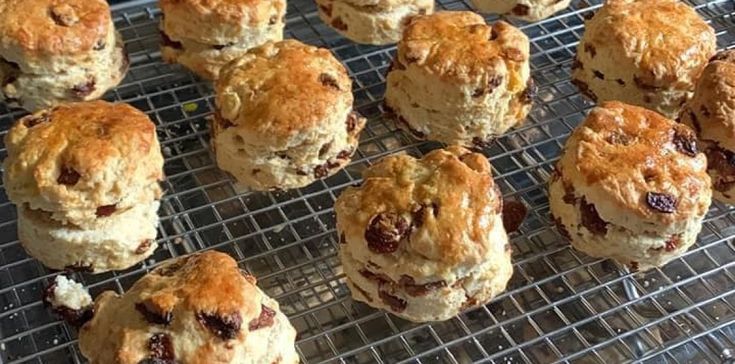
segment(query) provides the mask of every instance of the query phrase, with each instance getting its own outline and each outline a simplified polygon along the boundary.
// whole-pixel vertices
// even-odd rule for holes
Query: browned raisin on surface
[[[158,363],[174,363],[175,357],[173,344],[169,335],[164,333],[158,333],[151,336],[148,345],[150,353],[150,359],[154,360],[152,363],[157,363],[155,360],[159,360]]]
[[[399,284],[404,291],[409,295],[414,297],[427,295],[429,293],[448,286],[444,280],[422,284],[416,284],[414,278],[406,275],[402,275],[399,281]]]
[[[691,132],[681,130],[677,130],[674,134],[672,141],[677,151],[688,156],[693,157],[697,156],[698,150],[695,137]]]
[[[61,171],[57,179],[57,183],[64,185],[71,186],[75,185],[79,180],[81,176],[77,171],[72,168],[68,167],[62,167]]]
[[[274,323],[274,319],[276,312],[265,305],[261,305],[261,311],[258,318],[254,319],[250,322],[248,327],[250,331],[254,331],[263,328],[271,327]]]
[[[402,312],[406,309],[407,305],[406,301],[383,290],[379,288],[379,296],[386,305],[390,306],[392,310],[398,313]]]
[[[591,232],[595,234],[601,235],[605,235],[607,232],[607,225],[608,223],[601,218],[598,213],[595,206],[592,204],[587,203],[586,199],[583,197],[580,201],[581,224]]]
[[[198,322],[216,336],[224,340],[230,340],[235,338],[240,330],[242,323],[242,318],[238,312],[226,315],[222,315],[215,313],[209,313],[201,312],[196,314],[196,318]]]
[[[672,213],[676,211],[677,200],[675,196],[666,193],[650,192],[646,193],[646,202],[649,207],[654,210],[659,212],[666,213]]]
[[[409,233],[410,227],[407,221],[402,217],[396,213],[390,212],[384,212],[373,216],[369,222],[364,236],[371,251],[378,254],[385,254],[392,253],[398,250],[399,244]]]

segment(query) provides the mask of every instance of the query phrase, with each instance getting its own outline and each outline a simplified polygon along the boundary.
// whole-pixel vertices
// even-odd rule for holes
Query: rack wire
[[[160,210],[159,249],[150,259],[126,271],[94,275],[77,272],[73,275],[95,295],[107,289],[122,292],[150,269],[166,259],[201,250],[215,249],[229,253],[258,278],[260,287],[277,300],[298,331],[297,348],[303,363],[628,363],[733,363],[735,344],[735,216],[730,208],[715,202],[708,215],[697,245],[665,267],[634,275],[612,261],[593,259],[573,250],[551,227],[545,184],[566,138],[592,105],[569,83],[569,70],[585,20],[601,3],[581,0],[553,18],[530,24],[515,21],[532,40],[532,74],[539,87],[538,100],[527,122],[501,138],[483,152],[492,160],[495,178],[507,198],[519,200],[531,207],[526,221],[512,238],[515,273],[506,292],[484,307],[469,310],[446,322],[427,324],[410,323],[351,300],[338,259],[333,204],[342,189],[358,181],[362,170],[377,158],[400,151],[419,156],[440,145],[417,141],[381,117],[386,70],[394,53],[394,47],[361,46],[345,40],[320,21],[312,0],[289,1],[286,36],[331,49],[348,69],[353,79],[356,108],[370,119],[353,162],[339,174],[302,189],[286,192],[238,194],[231,180],[212,164],[207,123],[213,104],[211,86],[178,67],[162,64],[158,50],[160,13],[153,0],[140,0],[113,7],[114,18],[131,54],[131,69],[124,83],[105,98],[127,102],[148,113],[155,122],[166,158],[164,187],[167,191]],[[17,239],[15,210],[2,189],[0,193],[0,363],[84,363],[77,347],[75,331],[52,315],[41,303],[42,290],[56,274],[25,254]],[[735,44],[734,1],[690,2],[717,31],[720,49]],[[0,136],[23,113],[0,106]],[[469,10],[470,6],[462,0],[439,0],[438,9]]]

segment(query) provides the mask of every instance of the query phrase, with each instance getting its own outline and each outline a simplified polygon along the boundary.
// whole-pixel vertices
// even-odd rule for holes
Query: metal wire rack
[[[351,301],[336,253],[333,202],[342,189],[360,179],[360,172],[375,159],[400,150],[418,156],[440,145],[416,141],[380,117],[386,70],[395,48],[360,46],[341,38],[318,19],[312,0],[291,0],[288,5],[287,36],[331,49],[349,70],[354,80],[355,107],[370,119],[354,161],[339,174],[301,190],[275,193],[237,194],[231,181],[213,165],[208,145],[207,118],[212,109],[212,88],[178,67],[161,63],[157,25],[160,14],[153,0],[138,0],[114,7],[115,23],[125,38],[131,57],[131,70],[123,84],[107,95],[107,99],[125,101],[147,112],[156,123],[166,160],[166,194],[161,207],[160,247],[152,258],[127,271],[96,275],[74,274],[95,295],[104,290],[123,291],[160,261],[199,250],[214,249],[228,252],[259,279],[259,285],[278,301],[298,331],[297,349],[304,363],[624,363],[732,363],[735,352],[735,227],[734,211],[716,203],[710,211],[697,245],[667,266],[634,276],[610,261],[593,259],[575,251],[550,227],[545,183],[568,133],[580,122],[590,105],[569,82],[569,69],[585,18],[601,4],[582,0],[554,18],[531,24],[516,22],[532,40],[532,74],[539,87],[538,101],[528,121],[484,150],[493,163],[496,180],[507,198],[517,199],[532,207],[526,221],[512,238],[515,273],[506,292],[489,304],[442,323],[414,324]],[[83,363],[73,330],[50,314],[41,304],[42,289],[55,274],[25,254],[16,237],[15,208],[0,189],[0,363]],[[735,4],[732,0],[692,1],[700,13],[716,29],[721,49],[735,44]],[[0,128],[2,136],[21,113],[0,105]],[[438,8],[457,10],[470,9],[464,0],[439,0]]]

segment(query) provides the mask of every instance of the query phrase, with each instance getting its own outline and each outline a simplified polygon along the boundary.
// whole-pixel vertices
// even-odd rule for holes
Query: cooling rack
[[[355,107],[369,119],[353,163],[334,176],[305,188],[288,192],[237,194],[232,181],[212,164],[207,123],[213,104],[211,85],[198,80],[179,67],[162,64],[158,50],[158,21],[161,14],[153,0],[131,2],[113,7],[115,23],[125,38],[131,57],[131,69],[124,83],[105,97],[109,100],[125,101],[148,113],[155,122],[166,159],[164,188],[167,192],[160,211],[159,248],[150,259],[126,271],[96,275],[74,274],[95,295],[107,289],[122,292],[155,265],[167,259],[200,250],[215,249],[229,253],[258,278],[261,288],[278,300],[298,332],[297,347],[303,363],[630,363],[732,363],[735,352],[735,226],[734,211],[716,202],[711,209],[696,246],[663,268],[635,276],[611,261],[594,259],[575,251],[551,228],[545,184],[567,136],[593,104],[581,97],[569,82],[569,70],[585,19],[600,5],[599,0],[575,0],[573,6],[553,18],[531,24],[516,22],[531,39],[533,77],[539,87],[537,102],[527,122],[498,140],[483,152],[492,159],[496,180],[506,197],[522,201],[530,208],[526,221],[512,238],[515,273],[506,292],[486,306],[470,310],[447,322],[417,325],[351,301],[336,253],[334,200],[344,188],[358,181],[362,170],[378,158],[399,151],[419,156],[441,145],[416,141],[382,118],[382,97],[385,87],[385,74],[395,47],[360,46],[343,39],[319,20],[312,0],[290,0],[288,10],[286,36],[331,49],[347,67],[354,81]],[[56,274],[26,255],[17,240],[15,209],[0,188],[0,363],[85,363],[77,348],[75,331],[49,313],[40,302],[43,288]],[[720,49],[735,45],[733,0],[691,3],[716,30]],[[23,114],[0,105],[0,134],[4,136],[11,122]],[[439,0],[438,9],[462,10],[471,8],[465,1]]]

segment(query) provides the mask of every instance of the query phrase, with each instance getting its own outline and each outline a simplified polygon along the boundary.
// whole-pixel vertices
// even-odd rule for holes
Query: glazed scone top
[[[259,359],[256,353],[247,351],[256,344],[259,350],[274,350],[277,344],[293,347],[293,343],[274,343],[268,341],[267,331],[273,328],[278,305],[257,288],[255,278],[242,272],[233,259],[224,253],[209,251],[168,261],[141,278],[122,297],[111,291],[103,292],[95,301],[95,316],[80,329],[80,349],[92,363],[106,363],[137,364],[145,359],[151,359],[155,352],[149,345],[150,338],[157,333],[166,334],[174,356],[170,362],[187,363],[256,363]],[[249,335],[263,335],[263,341],[248,340]],[[291,363],[284,358],[284,363]]]
[[[117,204],[135,193],[151,189],[158,191],[158,181],[163,178],[163,161],[154,125],[146,114],[126,104],[114,104],[103,101],[65,104],[24,117],[16,122],[5,137],[8,156],[4,162],[5,171],[3,178],[10,200],[17,204],[28,203],[31,208],[49,211],[83,209],[90,209],[93,215],[97,207]]]
[[[706,156],[697,150],[696,137],[693,131],[684,125],[676,123],[650,110],[617,102],[606,102],[591,111],[584,122],[577,127],[567,142],[560,166],[565,184],[571,184],[579,197],[584,197],[588,203],[595,205],[601,217],[605,220],[632,229],[630,223],[666,230],[669,226],[676,230],[697,216],[704,216],[709,206],[711,195],[710,179],[706,171]]]
[[[414,64],[439,77],[446,82],[458,84],[476,83],[481,80],[491,82],[496,75],[510,74],[509,90],[526,88],[525,81],[520,74],[524,72],[522,65],[529,60],[529,40],[520,30],[501,20],[489,26],[480,15],[466,11],[443,11],[428,15],[422,15],[411,18],[398,45],[397,58],[404,65]]]
[[[593,52],[615,64],[626,66],[632,62],[636,69],[635,79],[639,87],[652,89],[662,85],[679,89],[689,89],[699,75],[707,60],[716,50],[716,39],[714,31],[691,7],[678,0],[608,0],[605,4],[586,25],[584,39],[589,51]]]
[[[254,27],[263,27],[280,22],[285,13],[285,1],[273,0],[161,0],[159,4],[164,14],[162,22],[164,32],[173,38],[178,40],[182,38],[196,40],[202,43],[210,44],[227,45],[226,42],[239,42],[241,38],[248,37]]]
[[[698,132],[700,139],[718,142],[721,147],[731,150],[735,150],[735,50],[729,50],[717,54],[705,68],[697,84],[695,95],[682,111],[681,120],[692,127]]]
[[[440,275],[461,267],[469,267],[479,264],[493,254],[505,252],[507,240],[500,216],[502,200],[491,176],[491,166],[484,156],[453,145],[445,150],[434,150],[419,160],[404,154],[387,157],[363,172],[363,182],[361,186],[348,188],[341,194],[335,206],[339,231],[346,235],[342,240],[353,256],[373,256],[370,260],[384,267],[382,258],[394,260],[394,265],[403,269],[403,273],[417,278],[432,273]],[[381,237],[392,244],[382,246],[376,243]],[[497,232],[503,237],[495,242],[493,231]],[[382,234],[379,225],[384,227]]]
[[[48,62],[50,58],[62,56],[71,57],[77,56],[81,57],[108,41],[113,28],[109,6],[104,0],[0,0],[0,57],[23,66],[27,63],[39,63]]]
[[[352,104],[351,81],[344,67],[328,50],[308,45],[292,40],[270,42],[251,50],[245,55],[223,67],[216,85],[216,101],[219,114],[228,124],[223,129],[233,128],[248,144],[281,147],[292,146],[293,139],[302,139],[304,135],[330,126],[329,122],[333,121],[343,125]]]

